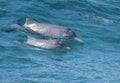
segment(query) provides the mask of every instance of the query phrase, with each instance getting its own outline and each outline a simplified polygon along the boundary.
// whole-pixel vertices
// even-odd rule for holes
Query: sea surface
[[[120,0],[0,0],[0,57],[0,83],[120,83]],[[84,40],[84,45],[72,40],[62,39],[60,41],[64,41],[66,45],[70,46],[73,49],[69,51],[59,50],[48,50],[40,49],[29,46],[25,44],[28,34],[22,31],[16,31],[6,32],[2,30],[5,26],[16,23],[20,25],[24,24],[26,18],[30,18],[42,23],[46,23],[59,25],[63,26],[68,27],[74,31],[75,31],[78,37]]]

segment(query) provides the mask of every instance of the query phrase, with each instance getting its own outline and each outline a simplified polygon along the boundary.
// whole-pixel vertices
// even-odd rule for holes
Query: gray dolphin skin
[[[23,26],[25,30],[39,34],[43,36],[46,36],[54,38],[66,38],[73,39],[79,42],[83,43],[83,40],[82,40],[76,36],[75,32],[74,32],[70,29],[65,27],[56,25],[48,24],[39,23],[29,18],[26,18],[26,21],[24,25]]]
[[[23,27],[17,24],[13,24],[6,26],[1,29],[2,31],[9,32],[17,30],[22,30],[23,28]]]
[[[61,49],[70,50],[71,48],[65,45],[63,42],[55,40],[56,39],[51,39],[47,40],[43,39],[39,39],[39,40],[30,36],[28,36],[26,43],[26,44],[36,47],[44,49],[55,49],[60,48]]]

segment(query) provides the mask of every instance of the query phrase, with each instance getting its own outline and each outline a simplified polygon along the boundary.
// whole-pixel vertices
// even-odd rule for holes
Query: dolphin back
[[[22,30],[22,26],[21,26],[17,24],[13,24],[6,26],[1,29],[2,31],[9,32],[18,30]]]
[[[29,18],[26,18],[26,20],[24,26],[30,24],[37,23],[37,22]]]

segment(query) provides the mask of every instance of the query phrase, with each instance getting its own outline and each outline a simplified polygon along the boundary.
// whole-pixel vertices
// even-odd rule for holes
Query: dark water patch
[[[4,1],[0,1],[0,9],[5,8],[7,6],[7,2],[3,0]]]
[[[0,16],[1,18],[5,17],[9,15],[9,11],[2,9],[0,9],[0,13],[1,11]]]

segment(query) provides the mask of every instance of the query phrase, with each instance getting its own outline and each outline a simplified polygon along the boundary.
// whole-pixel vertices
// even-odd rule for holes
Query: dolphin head
[[[66,50],[71,50],[71,47],[64,45],[66,44],[60,41],[58,41],[57,44],[58,44],[58,48],[62,48]]]
[[[63,33],[63,36],[66,38],[71,38],[77,35],[70,29],[68,28],[64,30],[66,31]]]
[[[75,35],[77,34],[70,29],[67,29],[67,33],[66,31],[67,35],[67,37],[77,41],[81,43],[83,43],[83,40],[82,40]]]

